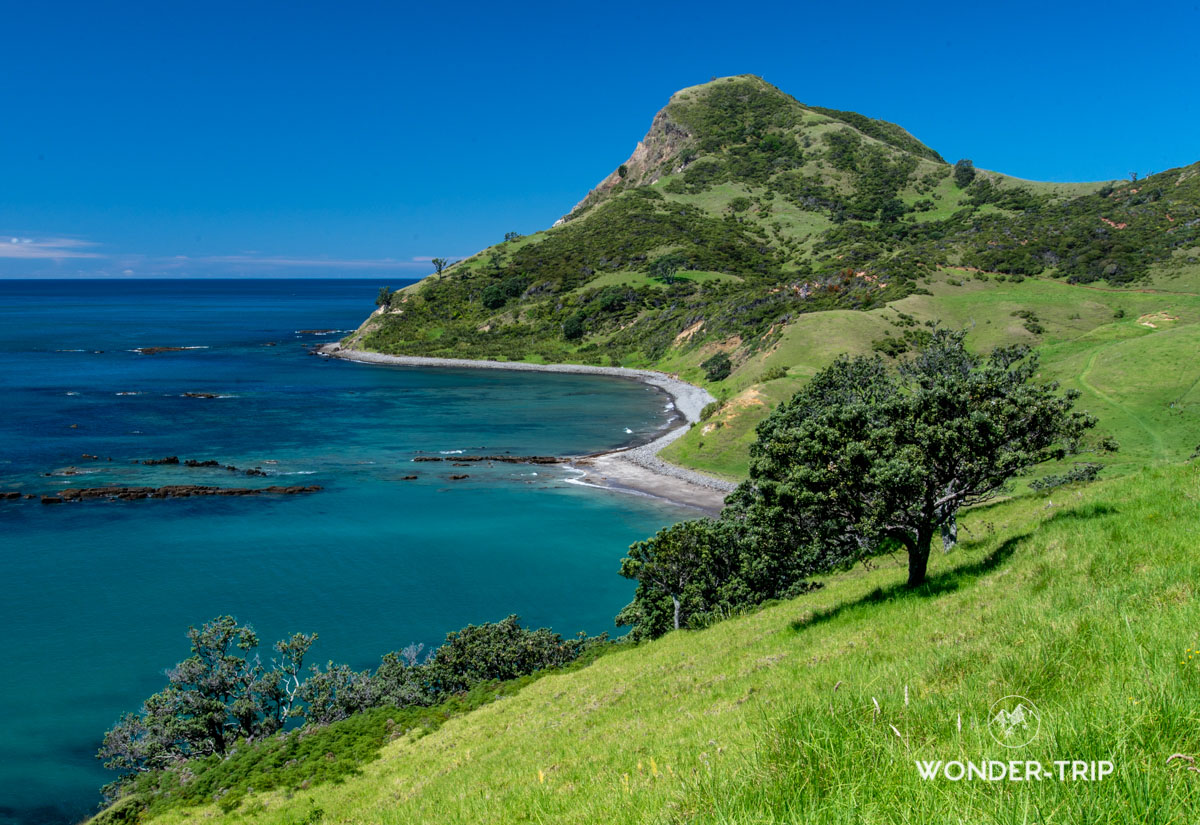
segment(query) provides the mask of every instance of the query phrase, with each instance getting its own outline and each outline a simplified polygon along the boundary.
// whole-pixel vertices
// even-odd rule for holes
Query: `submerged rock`
[[[147,355],[152,355],[164,352],[169,352],[184,351],[189,348],[182,347],[162,346],[153,346],[151,347],[144,347],[135,349],[134,351],[140,354]]]
[[[200,496],[254,496],[267,494],[272,495],[293,495],[317,492],[324,489],[318,485],[271,486],[264,488],[231,488],[197,485],[168,485],[160,487],[121,487],[71,488],[63,490],[56,496],[42,496],[43,503],[72,502],[90,500],[127,500],[181,498]]]

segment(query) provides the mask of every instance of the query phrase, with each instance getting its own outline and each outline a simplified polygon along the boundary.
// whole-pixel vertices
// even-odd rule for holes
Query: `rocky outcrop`
[[[317,492],[324,489],[319,485],[272,486],[264,488],[232,488],[197,485],[170,485],[159,487],[120,487],[70,488],[62,490],[55,496],[42,496],[43,503],[58,503],[53,501],[72,502],[91,500],[127,500],[183,498],[202,496],[247,496],[270,495],[293,495]]]
[[[416,456],[411,460],[415,462],[435,462],[450,461],[456,466],[468,463],[491,462],[521,464],[531,464],[546,465],[564,463],[567,459],[551,456],[473,455],[456,455],[451,457],[433,456]]]
[[[681,167],[680,157],[683,149],[693,136],[683,126],[673,121],[668,114],[669,106],[657,113],[647,134],[636,146],[630,157],[596,186],[562,220],[570,220],[586,208],[598,202],[619,187],[636,187],[652,183],[663,175],[678,171]]]

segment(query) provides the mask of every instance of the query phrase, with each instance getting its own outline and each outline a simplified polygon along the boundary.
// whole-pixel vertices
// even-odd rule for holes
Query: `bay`
[[[310,495],[42,505],[39,501],[0,502],[0,652],[8,667],[0,688],[0,823],[69,823],[95,809],[98,787],[111,778],[92,757],[105,729],[164,683],[163,669],[188,655],[185,628],[226,612],[254,625],[266,644],[298,630],[320,634],[311,662],[334,659],[361,669],[414,640],[434,647],[449,630],[518,613],[525,623],[566,633],[613,631],[612,616],[630,599],[633,587],[616,573],[627,544],[694,513],[656,500],[578,486],[563,468],[522,465],[453,467],[447,462],[413,463],[418,454],[583,454],[653,435],[667,423],[666,398],[654,388],[617,378],[479,370],[378,367],[312,357],[307,347],[342,336],[369,313],[381,280],[265,280],[257,281],[0,281],[0,489],[44,494],[66,487],[189,483],[227,486],[322,485]],[[141,464],[167,455],[263,470],[267,477],[248,477],[223,469]],[[145,347],[187,347],[148,356],[133,350]]]

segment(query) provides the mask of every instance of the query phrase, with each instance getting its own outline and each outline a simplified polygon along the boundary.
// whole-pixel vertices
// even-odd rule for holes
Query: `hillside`
[[[497,244],[401,292],[346,341],[353,346],[387,353],[658,368],[707,386],[726,404],[712,419],[672,446],[667,458],[734,479],[745,474],[747,447],[758,419],[837,353],[879,351],[894,358],[925,334],[927,321],[968,327],[973,347],[1023,342],[1041,349],[1047,374],[1084,393],[1083,401],[1125,445],[1117,471],[1151,461],[1184,458],[1200,439],[1192,408],[1200,366],[1190,357],[1200,316],[1200,164],[1134,181],[1062,185],[1024,181],[993,172],[955,167],[896,124],[801,103],[755,76],[724,78],[675,93],[632,154],[553,228]],[[734,370],[726,379],[710,380],[701,364],[718,352],[729,353]],[[1155,353],[1139,383],[1125,381],[1148,349]]]
[[[1194,464],[1144,470],[1125,478],[974,509],[963,521],[966,542],[932,561],[931,582],[917,592],[903,590],[904,570],[890,561],[829,578],[823,590],[694,632],[683,632],[603,658],[577,672],[547,676],[511,696],[424,734],[420,727],[394,741],[346,782],[249,795],[230,813],[216,806],[172,811],[154,822],[358,823],[909,822],[917,810],[922,822],[1195,822],[1200,798],[1190,760],[1200,753],[1193,711],[1200,698],[1197,579],[1195,514],[1200,494],[1200,471]],[[1102,782],[987,782],[920,779],[914,760],[1112,760],[1116,772]],[[990,703],[1012,692],[1030,698],[1042,714],[1038,738],[1019,752],[999,746],[986,732]]]

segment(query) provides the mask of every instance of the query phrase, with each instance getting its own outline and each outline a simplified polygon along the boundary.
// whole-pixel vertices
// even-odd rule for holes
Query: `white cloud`
[[[105,256],[87,249],[97,244],[79,239],[61,237],[49,238],[11,237],[8,243],[0,243],[0,258],[19,259],[29,260],[34,259],[53,260],[71,258],[99,258]]]

